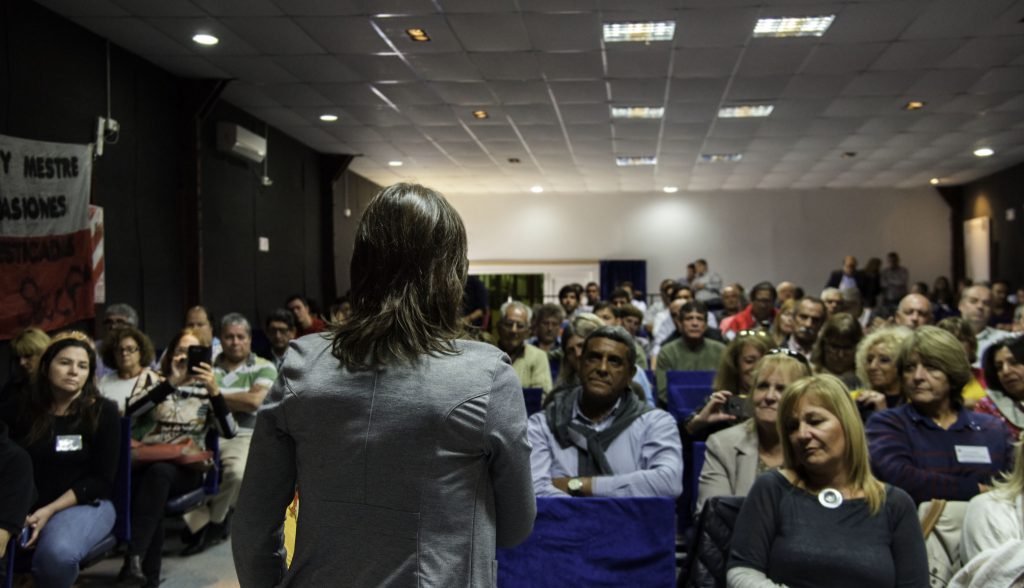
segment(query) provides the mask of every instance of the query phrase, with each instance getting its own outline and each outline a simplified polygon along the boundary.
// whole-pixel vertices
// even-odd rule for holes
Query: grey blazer
[[[507,356],[492,345],[465,341],[456,342],[460,355],[421,358],[417,365],[397,365],[376,370],[349,372],[331,355],[329,342],[317,334],[292,342],[278,378],[258,416],[235,516],[232,544],[235,565],[241,586],[495,586],[495,546],[513,546],[530,535],[536,511],[531,475],[525,409],[521,387]],[[278,529],[297,485],[300,495],[295,551],[290,569],[285,570]]]
[[[710,435],[706,444],[705,460],[699,479],[697,509],[698,513],[707,499],[717,496],[746,496],[757,477],[758,459],[758,440],[755,432],[746,421]]]

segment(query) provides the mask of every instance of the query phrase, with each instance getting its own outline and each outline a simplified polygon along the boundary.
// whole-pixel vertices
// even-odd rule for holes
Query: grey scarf
[[[573,409],[577,404],[582,393],[582,386],[569,391],[559,394],[545,410],[548,425],[562,448],[574,445],[578,448],[578,476],[605,476],[614,474],[604,453],[612,442],[639,417],[651,408],[628,389],[623,395],[618,406],[608,418],[614,419],[613,423],[602,431],[593,430],[580,423],[572,422]],[[573,440],[574,435],[569,430],[585,439],[585,446]]]

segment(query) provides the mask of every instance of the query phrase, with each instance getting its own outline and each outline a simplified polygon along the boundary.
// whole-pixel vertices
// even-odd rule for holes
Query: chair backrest
[[[712,391],[710,387],[679,385],[670,385],[667,388],[667,410],[680,422],[685,421],[691,414],[697,410]]]
[[[116,514],[115,524],[112,533],[120,542],[129,542],[131,537],[131,499],[132,477],[131,442],[132,422],[130,417],[125,416],[120,418],[120,451],[118,467],[112,494],[112,499]]]
[[[712,370],[710,371],[694,371],[668,370],[666,373],[667,386],[675,385],[686,386],[711,387],[713,383],[716,372]]]
[[[567,585],[633,586],[672,586],[675,581],[675,499],[666,497],[654,498],[599,498],[567,499],[542,497],[537,499],[537,516],[531,536],[515,549],[497,549],[499,586],[521,586],[563,588]]]
[[[655,371],[651,369],[645,369],[644,371],[648,380],[652,387],[656,387],[657,385]]]
[[[541,406],[543,394],[543,388],[523,388],[524,400],[526,406],[527,414],[531,415],[541,410]]]

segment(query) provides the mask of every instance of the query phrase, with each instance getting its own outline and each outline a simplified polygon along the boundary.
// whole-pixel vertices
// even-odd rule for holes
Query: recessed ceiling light
[[[841,154],[841,158],[848,159],[853,158],[857,156],[857,152],[853,151],[846,151]]]
[[[603,38],[605,42],[637,42],[670,41],[674,38],[675,21],[656,21],[654,22],[635,22],[603,23]]]
[[[988,157],[994,155],[994,150],[988,147],[983,147],[974,150],[973,154],[978,157]]]
[[[541,193],[545,190],[544,189],[543,187],[539,185],[535,185],[530,188],[530,192],[537,194]]]
[[[656,165],[658,159],[654,156],[616,156],[616,164],[619,166],[633,166]]]
[[[931,178],[928,182],[932,185],[937,185],[940,183],[940,179],[938,178]]]
[[[921,101],[915,101],[910,101],[905,104],[904,109],[910,111],[921,109],[925,106],[925,102]]]
[[[520,164],[521,162],[520,158],[512,157],[508,159],[508,163],[513,164]]]
[[[424,30],[420,28],[410,28],[405,30],[406,34],[415,42],[429,42],[430,38]]]
[[[663,117],[664,111],[663,107],[634,106],[630,107],[612,107],[612,118],[641,119],[659,119]]]
[[[751,104],[749,105],[739,105],[720,108],[718,116],[722,118],[737,118],[760,117],[767,117],[772,113],[774,106],[770,104]]]
[[[485,119],[489,118],[489,114],[484,110],[476,110],[472,112],[472,114],[476,119]]]
[[[669,194],[678,192],[678,187],[674,186],[666,186],[662,188],[664,192]]]
[[[403,161],[393,160],[388,162],[389,167],[399,167],[403,165]]]
[[[702,153],[700,156],[700,161],[709,163],[726,162],[736,162],[742,160],[742,153],[716,153],[706,154]]]
[[[765,37],[782,38],[789,37],[822,36],[834,20],[836,15],[824,15],[820,16],[800,17],[765,18],[759,19],[754,30],[753,37]]]
[[[215,36],[208,34],[200,33],[193,36],[192,39],[195,43],[206,46],[211,46],[215,45],[219,43],[219,39]]]
[[[326,122],[334,122],[338,120],[338,116],[334,114],[323,114],[319,116],[319,120]]]

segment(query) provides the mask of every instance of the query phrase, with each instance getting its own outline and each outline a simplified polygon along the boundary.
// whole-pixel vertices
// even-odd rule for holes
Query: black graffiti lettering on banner
[[[6,151],[0,150],[0,164],[2,164],[4,174],[9,174],[9,167],[11,159],[12,154],[10,151]]]
[[[78,177],[80,172],[78,157],[53,157],[33,156],[25,155],[24,160],[24,178],[58,179]]]
[[[19,316],[19,321],[22,326],[38,325],[51,321],[57,317],[72,318],[75,314],[76,308],[86,306],[88,289],[91,284],[91,275],[92,269],[90,264],[73,265],[69,269],[62,286],[52,293],[43,292],[33,277],[27,276],[22,279],[18,292],[30,308],[30,313]]]
[[[23,240],[18,239],[0,240],[0,264],[17,264],[51,262],[75,256],[77,251],[74,235],[64,235],[45,239]]]
[[[58,195],[56,196],[36,196],[0,198],[0,221],[7,220],[33,220],[64,217],[68,209],[66,195]]]

